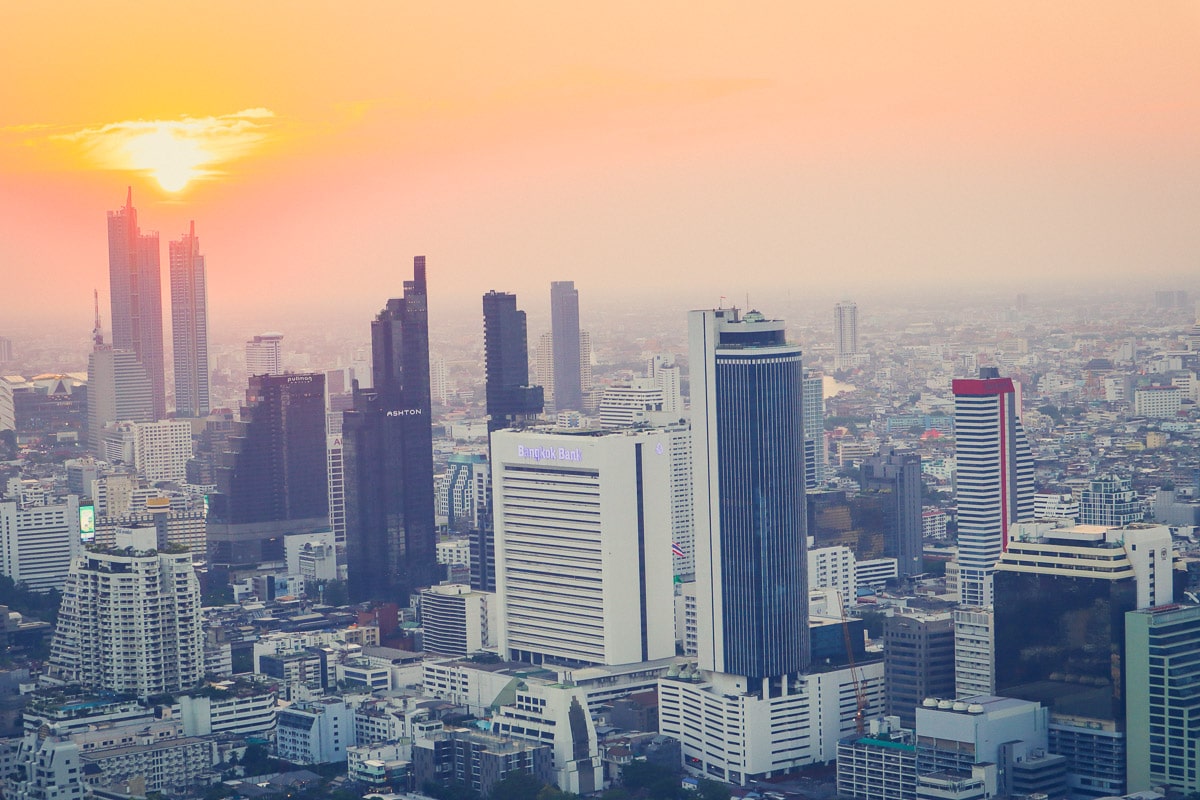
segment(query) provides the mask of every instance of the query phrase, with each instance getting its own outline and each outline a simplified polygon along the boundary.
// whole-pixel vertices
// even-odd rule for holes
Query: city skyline
[[[592,10],[584,23],[573,10],[530,7],[455,15],[442,10],[374,6],[332,19],[303,3],[285,21],[266,11],[217,2],[191,12],[187,28],[168,38],[147,33],[174,28],[171,8],[107,15],[80,3],[67,15],[32,6],[7,10],[7,28],[20,32],[5,58],[16,79],[0,90],[10,114],[0,125],[0,205],[7,211],[0,252],[12,291],[32,295],[44,275],[84,290],[64,296],[54,314],[85,320],[86,290],[102,284],[95,213],[132,183],[148,227],[174,233],[194,218],[205,232],[212,309],[221,316],[248,311],[251,296],[269,312],[341,309],[361,319],[407,252],[428,252],[452,275],[438,304],[469,302],[503,274],[508,290],[529,295],[568,267],[590,302],[606,300],[633,284],[651,293],[681,286],[716,298],[792,288],[859,295],[863,286],[991,287],[1124,279],[1132,274],[1168,281],[1194,272],[1200,164],[1192,144],[1200,127],[1197,10],[1187,3],[1158,4],[1152,13],[1113,3],[1082,6],[980,3],[968,15],[946,2],[875,8],[765,7],[755,14],[714,6],[679,14],[616,4]],[[138,74],[150,60],[158,65],[137,93],[115,93],[113,75]],[[308,62],[274,50],[284,41],[308,43],[323,56]],[[13,308],[9,324],[30,324],[44,309]],[[471,41],[471,57],[451,56],[450,42]],[[222,41],[220,64],[205,57],[210,41]],[[527,43],[513,59],[512,35]],[[112,24],[137,15],[137,27]]]

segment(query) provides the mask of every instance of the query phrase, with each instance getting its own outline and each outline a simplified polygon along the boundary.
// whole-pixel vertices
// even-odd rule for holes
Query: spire
[[[94,289],[95,319],[93,333],[93,342],[98,347],[104,345],[98,301],[98,290]]]
[[[127,209],[132,208],[132,187],[128,185],[127,190],[127,196],[126,207]]]

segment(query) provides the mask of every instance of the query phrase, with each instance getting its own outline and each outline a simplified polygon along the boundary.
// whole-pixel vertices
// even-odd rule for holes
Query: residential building
[[[117,351],[132,351],[150,384],[151,411],[150,421],[166,418],[166,394],[165,385],[159,237],[157,232],[143,234],[139,226],[130,188],[124,208],[108,213],[109,271],[113,349]]]
[[[805,477],[807,490],[814,490],[823,486],[827,478],[827,449],[824,426],[824,375],[818,372],[806,371],[803,381],[803,416],[805,455]]]
[[[186,464],[193,457],[192,424],[186,420],[162,420],[155,422],[136,423],[133,430],[135,435],[133,464],[138,471],[148,482],[169,481],[186,483]]]
[[[353,708],[341,699],[325,698],[314,701],[297,702],[279,711],[276,730],[276,755],[283,760],[299,765],[314,765],[346,762],[346,748],[356,745]]]
[[[954,380],[958,518],[958,547],[960,603],[972,606],[986,606],[992,604],[992,577],[996,562],[1006,547],[1010,523],[1032,520],[1034,488],[1032,454],[1020,418],[1021,405],[1016,384],[1010,378],[1001,378],[995,368],[981,368],[979,379],[958,379]]]
[[[842,369],[854,365],[854,359],[859,352],[858,323],[857,305],[853,302],[848,301],[835,304],[834,317],[834,345],[835,363],[838,369]]]
[[[193,220],[187,234],[169,244],[176,417],[197,418],[207,416],[210,411],[210,379],[208,341],[207,287],[205,259],[200,250]]]
[[[1138,388],[1134,392],[1134,416],[1164,419],[1176,417],[1180,410],[1184,392],[1175,386],[1151,386]]]
[[[544,783],[550,783],[553,779],[549,746],[461,729],[451,729],[413,742],[412,763],[414,782],[419,786],[428,783],[443,785],[452,782],[461,783],[487,800],[496,784],[512,773],[523,772]]]
[[[1133,489],[1131,480],[1109,474],[1090,481],[1088,487],[1081,492],[1079,503],[1079,523],[1085,525],[1098,525],[1106,527],[1119,527],[1142,521],[1144,514],[1143,504]]]
[[[674,415],[677,420],[684,414],[685,408],[681,390],[681,370],[674,356],[665,354],[657,354],[649,359],[648,364],[647,374],[651,381],[663,391],[663,410],[665,414]]]
[[[953,611],[955,698],[962,698],[995,693],[994,637],[994,616],[991,608],[962,607]]]
[[[75,558],[63,590],[62,604],[51,650],[51,671],[64,681],[78,683],[89,689],[132,693],[142,697],[194,688],[203,676],[204,658],[199,586],[189,553],[158,551],[152,531],[130,531],[117,534],[117,547],[108,551],[92,551]]]
[[[81,534],[81,507],[77,496],[69,495],[61,502],[50,504],[29,504],[16,501],[0,501],[0,573],[34,591],[43,592],[63,589],[74,558],[82,551]],[[88,515],[92,514],[92,506],[86,504],[82,507]]]
[[[451,656],[465,656],[473,654],[492,644],[496,630],[497,605],[493,594],[473,591],[471,587],[459,584],[443,584],[423,590],[420,596],[421,623],[424,633],[422,642],[427,652]]]

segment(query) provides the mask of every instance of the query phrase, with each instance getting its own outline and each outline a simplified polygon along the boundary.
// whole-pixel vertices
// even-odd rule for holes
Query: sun
[[[164,190],[173,193],[183,190],[192,181],[206,173],[201,167],[214,159],[197,141],[179,135],[175,131],[161,128],[130,138],[126,144],[131,166],[152,175]]]

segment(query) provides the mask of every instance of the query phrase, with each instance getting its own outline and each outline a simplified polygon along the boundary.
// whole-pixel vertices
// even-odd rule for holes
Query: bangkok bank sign
[[[517,445],[517,457],[531,459],[535,461],[582,462],[582,451],[578,449],[570,449],[562,447],[555,448],[538,446],[530,447]]]

